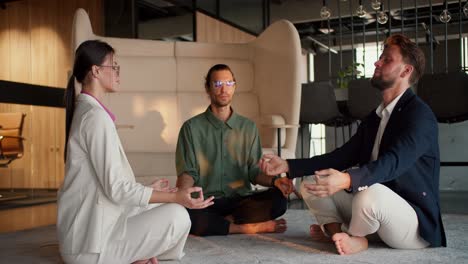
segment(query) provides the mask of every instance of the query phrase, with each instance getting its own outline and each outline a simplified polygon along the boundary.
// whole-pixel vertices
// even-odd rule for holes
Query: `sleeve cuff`
[[[365,171],[361,168],[353,168],[355,169],[351,169],[347,170],[347,172],[350,176],[351,177],[351,181],[350,188],[346,190],[345,191],[349,193],[354,193],[358,191],[360,189],[358,188],[365,173]]]
[[[151,196],[153,192],[153,188],[145,186],[144,187],[143,192],[140,201],[140,205],[141,207],[146,206],[149,204]]]
[[[297,168],[296,163],[297,161],[293,159],[288,159],[286,160],[288,164],[289,170],[286,174],[289,179],[293,179],[295,178],[304,176],[304,171]]]

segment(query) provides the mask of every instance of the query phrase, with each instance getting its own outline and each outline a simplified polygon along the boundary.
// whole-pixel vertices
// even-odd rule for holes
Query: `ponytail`
[[[75,107],[75,79],[74,75],[72,75],[69,80],[68,82],[64,100],[65,100],[66,110],[66,128],[64,157],[65,163],[66,161],[67,155],[68,143],[70,132],[71,125],[74,113]]]
[[[115,52],[113,48],[107,43],[97,40],[89,40],[80,44],[75,53],[74,60],[73,73],[68,82],[65,94],[66,116],[66,129],[64,158],[66,163],[69,136],[75,108],[75,80],[83,85],[86,77],[91,70],[93,65],[101,65],[107,55]]]

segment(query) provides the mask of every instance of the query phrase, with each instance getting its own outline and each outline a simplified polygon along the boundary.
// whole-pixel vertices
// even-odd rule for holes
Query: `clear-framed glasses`
[[[212,83],[215,89],[216,88],[218,89],[224,86],[229,87],[229,88],[234,87],[234,85],[237,83],[234,81],[213,81]]]
[[[100,67],[111,67],[113,71],[114,70],[118,76],[120,72],[120,65],[100,65]]]

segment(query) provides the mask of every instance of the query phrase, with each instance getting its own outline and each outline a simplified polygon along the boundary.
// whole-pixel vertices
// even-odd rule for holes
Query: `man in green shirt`
[[[287,206],[286,196],[293,188],[291,181],[286,178],[270,178],[259,171],[258,163],[262,155],[261,146],[257,128],[254,122],[234,112],[230,105],[236,88],[234,75],[229,67],[223,64],[216,64],[208,72],[205,82],[205,89],[211,101],[210,105],[205,112],[186,121],[183,125],[179,134],[176,153],[177,187],[182,189],[197,186],[202,187],[205,196],[215,196],[214,205],[202,210],[188,210],[192,222],[191,233],[199,236],[218,235],[224,235],[236,233],[252,233],[283,232],[287,229],[285,219],[274,220],[285,213]],[[251,183],[271,187],[266,191],[254,193],[251,188]]]

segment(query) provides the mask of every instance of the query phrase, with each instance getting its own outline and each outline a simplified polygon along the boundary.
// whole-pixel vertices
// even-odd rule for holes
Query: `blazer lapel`
[[[393,131],[399,131],[401,123],[401,115],[405,113],[405,108],[409,102],[413,99],[415,95],[411,88],[408,88],[400,99],[395,106],[390,117],[384,132],[382,136],[381,143],[379,149],[379,156],[387,149],[387,145],[392,139],[396,133]]]

